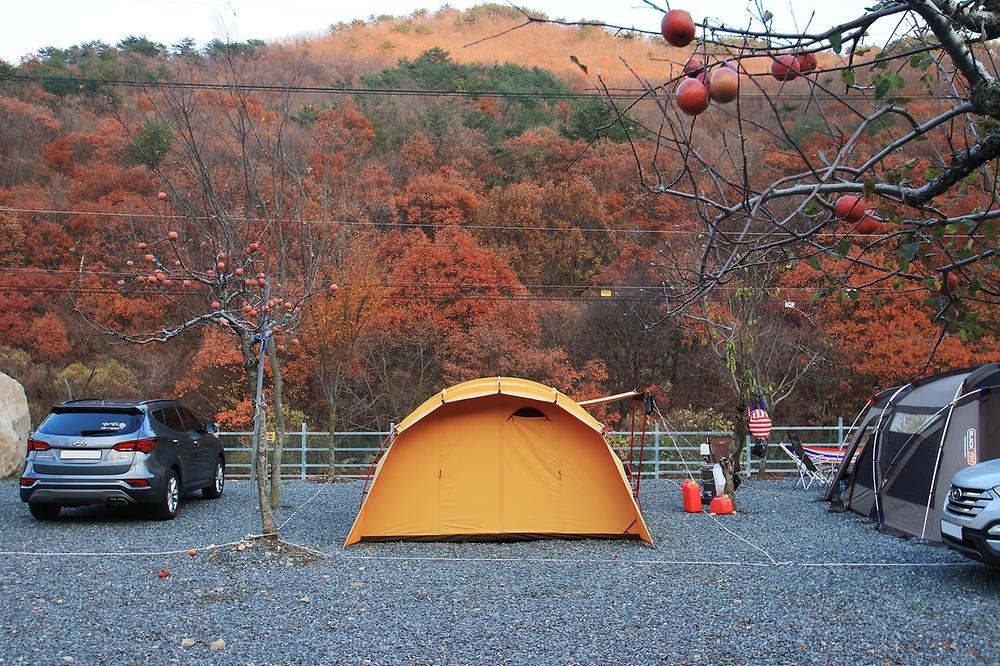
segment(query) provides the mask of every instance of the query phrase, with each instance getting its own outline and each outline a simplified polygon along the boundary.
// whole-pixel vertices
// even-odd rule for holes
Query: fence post
[[[307,427],[305,423],[301,423],[300,438],[300,478],[304,480],[307,476],[307,465],[306,467],[307,459],[306,453],[307,441]]]
[[[661,471],[660,456],[660,435],[659,420],[654,423],[654,454],[655,458],[654,467],[654,478],[660,478]]]
[[[844,424],[842,416],[838,416],[837,419],[838,445],[838,446],[843,447],[844,443]]]
[[[750,478],[752,471],[751,448],[751,441],[750,436],[748,433],[745,437],[744,447],[745,457],[745,477]]]

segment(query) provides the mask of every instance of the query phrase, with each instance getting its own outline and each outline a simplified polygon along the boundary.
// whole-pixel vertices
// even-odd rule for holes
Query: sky
[[[201,46],[215,38],[240,41],[252,38],[274,40],[297,35],[324,33],[331,24],[386,14],[403,17],[420,8],[436,11],[443,3],[430,0],[370,0],[347,2],[340,0],[248,0],[16,0],[5,7],[0,32],[0,59],[16,65],[22,57],[46,46],[64,47],[96,40],[114,44],[127,36],[142,36],[169,46],[189,36]],[[696,21],[707,17],[742,26],[748,19],[748,10],[760,3],[775,15],[775,28],[788,29],[808,24],[813,11],[812,28],[825,28],[861,15],[872,0],[807,1],[795,0],[693,0],[672,2],[672,7],[688,9]],[[640,0],[525,0],[523,6],[555,18],[600,20],[610,23],[657,31],[665,2],[653,2],[662,9],[656,9]],[[485,2],[454,0],[449,5],[460,10]]]

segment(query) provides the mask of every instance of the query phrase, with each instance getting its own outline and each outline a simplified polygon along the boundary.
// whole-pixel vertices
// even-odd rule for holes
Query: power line
[[[522,284],[479,282],[467,282],[463,283],[449,282],[405,281],[388,280],[382,284],[390,288],[480,288],[485,289],[502,288],[587,290],[598,289],[641,290],[661,290],[663,286],[658,284],[644,285],[623,285],[609,284],[593,285],[530,283]],[[120,278],[125,277],[134,278],[138,275],[149,275],[146,271],[118,271],[85,269],[81,271],[76,269],[56,269],[24,267],[0,266],[0,273],[31,274],[43,274],[58,277],[72,277],[80,275],[86,276]],[[193,276],[197,272],[185,271]],[[177,293],[190,293],[188,290]],[[157,269],[150,269],[151,273]]]
[[[505,295],[499,294],[396,294],[387,294],[387,299],[397,301],[417,301],[437,303],[459,301],[494,302],[596,302],[603,301],[626,302],[641,302],[647,299],[631,296],[607,297],[584,295],[509,294]],[[76,289],[69,287],[37,287],[15,288],[0,285],[0,293],[32,293],[66,295],[123,295],[119,290],[110,288],[104,289]],[[169,291],[158,291],[153,295],[165,297],[178,297],[187,292]]]
[[[623,298],[620,294],[591,296],[584,292],[638,292],[644,295],[663,295],[664,284],[599,284],[593,285],[533,283],[521,284],[477,282],[463,283],[439,282],[389,281],[375,285],[369,284],[365,287],[377,286],[389,290],[435,290],[440,293],[415,294],[411,292],[387,294],[391,297],[409,300],[450,300],[454,299],[511,300],[626,300],[639,301],[647,299],[636,297]],[[0,283],[0,292],[33,293],[111,294],[120,295],[130,291],[134,287],[75,287],[70,284],[36,286],[4,284]],[[43,274],[69,277],[79,275],[116,278],[126,277],[134,279],[137,274],[128,272],[60,269],[47,269],[0,266],[0,273]],[[131,295],[175,296],[195,296],[206,293],[194,289],[200,285],[196,283],[193,288],[166,288],[159,286],[154,290],[139,285]],[[527,293],[489,294],[469,294],[455,293],[456,290],[478,290],[571,291],[579,293],[571,296],[545,296]],[[774,296],[793,293],[812,295],[819,287],[791,285],[759,288],[765,291],[775,290]],[[864,288],[865,294],[901,294],[909,290]],[[711,290],[727,292],[743,291],[747,288],[718,284]],[[697,285],[685,285],[692,290]],[[908,291],[924,291],[916,288]]]
[[[68,85],[82,87],[106,86],[111,87],[149,89],[163,88],[187,90],[205,90],[229,92],[245,91],[280,93],[329,94],[356,95],[360,96],[482,98],[545,100],[576,100],[599,99],[633,100],[650,92],[645,88],[609,88],[607,93],[506,91],[496,90],[473,91],[457,90],[430,90],[399,88],[359,88],[347,86],[276,85],[253,83],[230,84],[186,81],[107,79],[80,77],[0,73],[0,81],[24,82],[55,85]],[[773,101],[797,101],[822,100],[828,97],[830,101],[872,101],[872,97],[864,94],[824,95],[809,93],[787,92],[783,90],[770,95],[764,93],[740,92],[740,98]],[[925,94],[921,93],[918,99],[956,101],[959,97],[937,94]],[[770,77],[766,72],[747,76]]]
[[[631,227],[620,228],[567,226],[563,227],[503,225],[488,225],[472,223],[390,222],[375,222],[344,220],[290,219],[273,219],[233,216],[225,219],[232,222],[242,222],[252,224],[302,224],[376,228],[383,227],[395,227],[405,229],[429,228],[434,229],[458,228],[491,231],[534,231],[550,233],[572,233],[645,234],[690,236],[705,232],[704,228],[690,229],[647,229]],[[218,216],[165,214],[153,213],[56,209],[35,209],[0,206],[0,211],[18,214],[72,215],[137,219],[206,222],[214,222],[219,220]],[[793,233],[776,230],[772,231],[725,232],[731,234],[739,234],[742,239],[773,238],[782,234],[792,237]],[[841,238],[886,238],[892,234],[864,234],[849,232],[837,234]],[[952,234],[942,234],[943,238],[968,238],[985,239],[984,235]],[[841,220],[836,223],[844,224]]]
[[[487,225],[471,223],[393,222],[373,222],[346,220],[288,219],[273,219],[234,216],[226,218],[230,222],[243,222],[251,224],[302,224],[376,228],[383,227],[448,229],[453,228],[506,231],[533,231],[558,232],[660,234],[689,235],[697,233],[701,230],[621,228],[591,227],[568,226],[564,227],[502,225]],[[138,219],[213,222],[220,220],[217,216],[199,215],[190,216],[174,214],[87,211],[58,209],[31,209],[0,206],[0,212],[30,214],[73,215]]]
[[[252,91],[256,92],[338,94],[372,96],[395,96],[523,99],[550,99],[561,100],[607,98],[605,94],[570,92],[540,92],[488,90],[480,91],[460,91],[381,88],[360,88],[340,86],[275,85],[254,83],[234,84],[184,81],[109,79],[16,74],[0,74],[0,81],[29,82],[54,85],[99,86],[148,89],[163,88],[187,90],[204,90],[230,92],[235,91]],[[616,99],[631,99],[645,91],[637,89],[633,92],[614,92],[610,95]]]

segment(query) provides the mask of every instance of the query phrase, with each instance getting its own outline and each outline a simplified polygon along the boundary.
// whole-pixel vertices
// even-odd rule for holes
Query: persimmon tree
[[[761,7],[744,22],[724,23],[697,19],[660,28],[669,45],[662,52],[674,75],[643,84],[647,93],[630,105],[608,99],[623,114],[649,101],[657,108],[647,128],[658,148],[652,160],[635,151],[640,180],[649,192],[687,202],[689,215],[700,221],[699,257],[674,276],[672,310],[684,308],[750,265],[815,261],[822,256],[850,256],[852,267],[878,270],[876,276],[857,277],[852,269],[828,274],[823,294],[881,284],[918,284],[937,294],[938,313],[944,316],[955,299],[998,301],[996,219],[1000,216],[994,171],[1000,148],[1000,83],[997,79],[992,40],[1000,35],[1000,9],[992,2],[937,0],[889,0],[842,24],[795,31],[775,30],[773,15]],[[703,107],[679,101],[677,85],[690,77],[703,84],[724,67],[738,71],[738,93],[730,102],[711,93]],[[834,209],[839,198],[860,196],[855,212]],[[870,31],[889,35],[876,47],[868,36]],[[875,247],[886,259],[875,262],[867,255]],[[525,24],[549,20],[525,14]],[[681,66],[692,59],[698,62],[685,72]],[[949,320],[957,328],[969,325],[963,320]],[[762,144],[749,137],[770,137]]]
[[[182,58],[160,63],[186,85],[149,83],[133,100],[112,99],[111,110],[130,139],[132,156],[144,164],[163,189],[146,197],[145,211],[133,211],[131,239],[122,238],[116,258],[121,276],[109,286],[104,276],[89,271],[85,253],[80,262],[77,309],[95,328],[137,345],[172,341],[206,326],[229,337],[240,353],[247,391],[257,396],[253,409],[255,474],[264,535],[278,534],[267,492],[266,460],[262,443],[264,408],[262,394],[263,364],[270,346],[275,391],[280,392],[280,369],[274,356],[285,352],[291,334],[299,325],[306,300],[329,285],[319,275],[326,233],[302,220],[306,144],[308,140],[289,120],[298,107],[294,94],[286,90],[260,92],[253,84],[292,83],[300,76],[299,61],[292,56],[275,63],[233,49],[221,49],[211,61],[193,63]],[[115,315],[121,301],[141,301],[154,308],[157,317],[141,326]],[[148,142],[149,127],[159,127],[164,141]]]
[[[725,492],[735,493],[734,478],[739,468],[745,448],[747,430],[746,407],[759,394],[771,411],[792,396],[799,383],[827,360],[830,344],[808,315],[799,308],[794,300],[787,300],[773,284],[774,278],[759,269],[754,271],[748,270],[712,292],[703,300],[700,310],[689,308],[679,317],[696,342],[710,353],[703,355],[711,374],[728,387],[733,409],[733,441],[729,456],[720,461],[726,481]]]
[[[867,298],[874,289],[923,289],[931,317],[948,335],[971,337],[980,332],[981,306],[1000,302],[996,226],[1000,211],[996,175],[1000,146],[1000,90],[992,41],[1000,35],[1000,7],[991,1],[887,0],[836,26],[816,26],[806,17],[798,17],[803,30],[776,29],[773,14],[755,2],[746,20],[723,23],[697,17],[697,8],[672,2],[658,29],[646,31],[663,37],[664,78],[653,82],[636,76],[645,93],[629,104],[607,95],[619,130],[639,119],[656,148],[651,154],[634,149],[634,174],[648,192],[682,202],[692,239],[688,251],[665,255],[663,276],[667,305],[658,321],[698,309],[714,288],[740,288],[741,277],[763,269],[778,281],[782,272],[804,263],[820,276],[816,298]],[[525,25],[549,20],[525,14]],[[869,33],[889,36],[876,44]]]

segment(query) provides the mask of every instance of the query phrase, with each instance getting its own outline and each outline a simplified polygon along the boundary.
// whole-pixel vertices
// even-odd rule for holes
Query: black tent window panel
[[[534,419],[540,419],[549,420],[545,413],[535,407],[530,406],[526,406],[518,409],[512,413],[508,420],[511,418]]]
[[[938,455],[938,451],[944,434],[944,419],[939,419],[936,424],[914,437],[905,450],[900,452],[899,470],[887,485],[886,494],[893,497],[922,506],[927,503],[928,495],[932,491],[931,486]],[[930,506],[935,507],[940,501],[939,497]],[[893,475],[894,469],[888,473]]]

